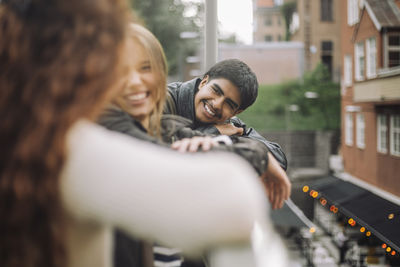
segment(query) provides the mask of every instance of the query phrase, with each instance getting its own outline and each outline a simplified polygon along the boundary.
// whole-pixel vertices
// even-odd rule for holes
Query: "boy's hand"
[[[291,192],[291,183],[286,173],[280,166],[276,159],[268,152],[268,158],[269,160],[267,170],[261,175],[261,179],[265,187],[272,209],[282,208],[285,200],[289,199]]]
[[[182,139],[175,142],[171,145],[171,148],[178,151],[182,153],[189,152],[197,152],[201,147],[202,151],[208,151],[213,147],[215,147],[219,145],[217,141],[213,140],[212,137],[207,136],[203,137],[197,136],[195,137]]]
[[[241,127],[237,127],[233,125],[230,123],[226,123],[224,124],[216,124],[215,127],[217,128],[221,135],[226,135],[230,136],[235,135],[243,135],[243,133],[244,129]]]

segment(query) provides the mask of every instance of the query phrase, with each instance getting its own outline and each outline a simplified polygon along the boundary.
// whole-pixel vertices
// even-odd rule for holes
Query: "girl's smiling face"
[[[116,97],[115,101],[120,107],[143,125],[148,130],[150,116],[155,108],[156,102],[156,94],[158,83],[157,76],[152,67],[150,58],[147,52],[142,45],[136,39],[130,38],[127,41],[127,47],[128,51],[126,56],[128,57],[129,65],[131,66],[130,77],[127,85],[121,93]]]

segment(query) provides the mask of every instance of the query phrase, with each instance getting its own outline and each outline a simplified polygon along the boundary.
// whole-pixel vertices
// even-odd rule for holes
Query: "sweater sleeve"
[[[261,185],[255,173],[247,163],[234,155],[224,153],[202,154],[181,154],[149,143],[145,143],[102,128],[89,122],[80,122],[70,130],[67,138],[68,158],[63,170],[61,182],[62,196],[67,212],[78,219],[95,221],[99,223],[118,227],[139,238],[154,240],[173,246],[183,248],[185,252],[197,253],[206,248],[224,243],[238,242],[248,240],[255,221],[266,221],[267,211],[267,202]]]

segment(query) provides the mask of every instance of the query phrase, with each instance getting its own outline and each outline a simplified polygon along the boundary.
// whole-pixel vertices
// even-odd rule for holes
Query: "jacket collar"
[[[186,82],[182,83],[180,90],[179,88],[179,93],[177,97],[177,112],[179,115],[184,117],[194,122],[195,122],[195,114],[194,97],[198,90],[198,86],[201,80],[200,78],[196,78]]]

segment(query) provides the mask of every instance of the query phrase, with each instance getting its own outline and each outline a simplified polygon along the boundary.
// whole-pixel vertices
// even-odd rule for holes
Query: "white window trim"
[[[387,152],[388,141],[387,136],[388,127],[387,124],[387,118],[385,114],[378,114],[377,117],[377,151],[381,153],[386,154]],[[385,147],[382,147],[381,145],[382,141],[380,140],[385,139]],[[383,120],[384,118],[384,122],[383,124]],[[384,136],[381,135],[383,134]]]
[[[389,46],[389,36],[392,35],[398,35],[398,33],[386,33],[383,38],[384,48],[384,68],[389,68],[389,52],[392,51],[400,51],[400,46]]]
[[[353,79],[352,70],[352,56],[350,55],[345,55],[344,58],[344,82],[345,86],[351,86],[353,82],[352,79]]]
[[[376,39],[377,38],[373,37],[366,40],[366,75],[368,79],[375,78],[377,75],[377,54]],[[371,43],[373,42],[375,43],[375,47],[373,48],[371,47]]]
[[[358,148],[363,149],[365,148],[365,117],[363,113],[357,113],[356,116],[356,143]]]
[[[351,113],[345,113],[345,144],[349,146],[352,146],[353,144],[353,114]]]
[[[400,148],[399,151],[395,151],[395,144],[396,146],[394,135],[396,134],[400,135],[400,124],[397,129],[394,126],[394,120],[396,119],[400,120],[400,115],[391,115],[390,118],[390,153],[391,155],[400,157]],[[399,136],[398,142],[400,142],[400,138]]]
[[[359,17],[359,8],[358,1],[356,0],[347,0],[347,22],[349,26],[352,26],[358,23]]]
[[[354,50],[355,58],[355,80],[359,81],[363,81],[364,80],[365,64],[365,59],[364,44],[363,42],[359,42],[354,46],[355,52]],[[363,57],[364,59],[363,67],[364,71],[360,74],[360,67],[361,69],[360,58]]]

